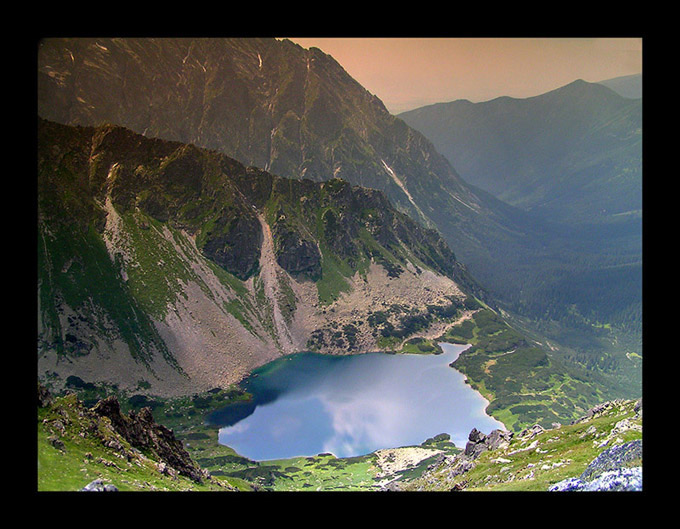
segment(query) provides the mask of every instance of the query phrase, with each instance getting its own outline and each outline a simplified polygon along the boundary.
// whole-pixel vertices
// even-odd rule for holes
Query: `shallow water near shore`
[[[456,446],[463,448],[473,427],[486,433],[497,428],[504,428],[503,424],[485,414],[484,410],[488,403],[481,395],[464,382],[464,376],[449,365],[469,346],[440,343],[444,354],[428,355],[370,353],[361,355],[331,356],[312,353],[302,353],[279,359],[259,369],[245,381],[244,388],[255,396],[252,403],[231,406],[212,414],[207,421],[220,427],[219,442],[233,448],[242,456],[259,461],[331,453],[338,457],[348,457],[368,454],[378,449],[417,445],[440,433],[448,433]]]

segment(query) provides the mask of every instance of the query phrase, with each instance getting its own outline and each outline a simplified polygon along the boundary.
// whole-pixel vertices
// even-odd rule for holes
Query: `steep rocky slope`
[[[38,223],[39,373],[58,384],[71,375],[130,389],[150,387],[157,394],[187,394],[234,383],[254,368],[284,354],[311,348],[324,352],[361,352],[399,347],[393,340],[388,344],[371,315],[380,309],[390,309],[390,329],[402,329],[400,342],[433,324],[451,321],[463,311],[470,293],[482,294],[436,231],[425,229],[392,208],[382,192],[351,186],[338,179],[319,184],[308,180],[287,180],[241,164],[221,154],[180,143],[147,138],[123,128],[109,125],[93,128],[69,127],[40,120],[38,124]]]
[[[521,248],[524,253],[550,238],[524,214],[467,185],[429,140],[388,112],[380,100],[360,86],[334,59],[317,48],[305,49],[287,40],[251,38],[217,39],[78,38],[74,39],[44,39],[38,49],[38,112],[41,117],[57,122],[76,125],[96,125],[107,121],[149,136],[179,141],[223,152],[246,165],[253,165],[284,177],[319,181],[340,178],[353,184],[384,191],[391,203],[425,226],[436,227],[478,279],[489,285],[490,278],[502,285],[504,266],[496,264]]]
[[[95,125],[105,120],[149,136],[190,143],[220,151],[247,165],[257,166],[277,175],[319,181],[337,177],[355,184],[384,190],[394,203],[419,216],[413,197],[430,188],[452,194],[468,203],[478,202],[441,155],[436,153],[429,142],[387,111],[381,101],[352,79],[334,59],[315,47],[307,50],[287,40],[250,38],[158,39],[78,39],[44,39],[38,49],[38,112],[41,117],[66,124]]]

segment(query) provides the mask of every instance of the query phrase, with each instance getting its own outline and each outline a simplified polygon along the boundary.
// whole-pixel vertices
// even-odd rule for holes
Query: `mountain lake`
[[[378,449],[417,445],[440,433],[448,433],[457,447],[464,448],[473,427],[487,434],[493,429],[504,428],[503,424],[485,414],[486,400],[466,383],[464,375],[450,366],[468,346],[441,343],[443,354],[395,354],[375,353],[341,356],[301,353],[282,358],[261,367],[244,381],[243,388],[254,396],[252,402],[231,405],[210,415],[207,422],[219,426],[219,442],[232,448],[239,454],[252,460],[261,461],[330,453],[341,458],[368,454]]]

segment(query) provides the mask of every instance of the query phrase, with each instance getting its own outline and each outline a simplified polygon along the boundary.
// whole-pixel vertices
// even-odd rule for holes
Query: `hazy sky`
[[[314,46],[334,57],[355,80],[382,100],[390,112],[394,114],[432,103],[464,99],[476,102],[485,101],[501,96],[523,98],[541,94],[567,84],[577,79],[594,82],[642,72],[642,38],[358,38],[288,38],[306,48]]]

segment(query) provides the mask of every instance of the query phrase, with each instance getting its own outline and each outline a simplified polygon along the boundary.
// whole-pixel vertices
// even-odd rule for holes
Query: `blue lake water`
[[[259,369],[245,381],[244,388],[255,396],[252,402],[229,406],[211,415],[207,421],[220,426],[218,442],[233,448],[241,455],[257,461],[314,455],[329,452],[338,457],[365,455],[378,449],[420,444],[427,439],[441,433],[448,433],[456,446],[463,448],[473,427],[486,433],[497,428],[504,428],[503,424],[485,414],[486,400],[464,382],[464,375],[449,366],[467,346],[442,343],[443,355],[414,355],[374,353],[345,356],[331,356],[312,353],[302,353],[279,359]]]

